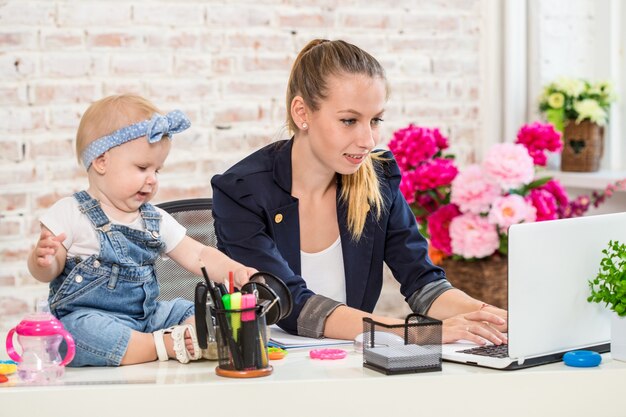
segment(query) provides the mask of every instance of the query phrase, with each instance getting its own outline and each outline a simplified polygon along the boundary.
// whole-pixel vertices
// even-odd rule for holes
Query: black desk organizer
[[[404,324],[390,325],[378,322],[368,318],[363,318],[363,366],[388,375],[437,371],[441,371],[442,356],[441,352],[442,338],[442,321],[414,313],[407,316]]]
[[[270,375],[274,369],[269,363],[267,348],[267,332],[265,316],[266,310],[264,305],[256,305],[255,307],[239,309],[216,309],[215,313],[218,324],[217,343],[219,364],[215,371],[217,375],[221,376],[239,378],[250,378]],[[233,327],[232,322],[238,322],[238,328]]]

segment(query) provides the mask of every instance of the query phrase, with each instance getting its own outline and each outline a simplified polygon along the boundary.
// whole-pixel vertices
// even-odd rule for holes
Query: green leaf
[[[530,183],[524,187],[530,190],[540,187],[544,185],[548,182],[554,178],[550,177],[544,177],[536,180]]]
[[[602,250],[603,258],[601,259],[599,271],[594,279],[588,281],[591,295],[586,299],[590,302],[603,303],[621,316],[626,315],[626,262],[618,262],[626,253],[626,246],[617,241],[610,241],[607,248]]]
[[[556,130],[563,132],[564,130],[565,111],[564,108],[559,109],[555,109],[549,108],[551,109],[546,110],[546,115],[547,121],[553,124]]]

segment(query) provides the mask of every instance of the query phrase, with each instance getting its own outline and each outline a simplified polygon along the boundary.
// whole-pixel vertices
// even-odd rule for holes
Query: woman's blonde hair
[[[126,126],[151,118],[155,113],[162,114],[156,106],[145,98],[132,94],[122,94],[118,95],[109,96],[92,103],[82,116],[77,132],[76,139],[76,155],[79,163],[82,163],[81,156],[86,147],[94,141],[99,138],[107,135]]]
[[[385,71],[378,61],[372,56],[356,46],[341,40],[332,41],[321,39],[317,39],[308,43],[298,55],[293,65],[289,79],[286,97],[287,113],[287,126],[291,133],[297,132],[298,128],[289,110],[293,99],[297,96],[301,96],[306,105],[314,111],[319,110],[321,103],[328,95],[327,82],[329,77],[345,74],[361,74],[386,81]],[[378,153],[370,153],[366,159],[354,174],[342,175],[342,181],[341,200],[347,204],[347,226],[352,235],[353,239],[357,240],[361,237],[368,213],[373,209],[378,219],[381,215],[383,208],[383,200],[373,161],[381,159]]]

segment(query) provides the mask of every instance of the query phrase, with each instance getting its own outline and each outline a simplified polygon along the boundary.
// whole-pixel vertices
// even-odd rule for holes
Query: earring
[[[302,122],[302,129],[304,130],[308,129],[308,125],[305,121],[303,124]]]

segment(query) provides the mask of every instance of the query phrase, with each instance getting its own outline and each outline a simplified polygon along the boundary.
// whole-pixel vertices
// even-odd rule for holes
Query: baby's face
[[[163,166],[171,147],[171,141],[165,137],[153,144],[149,144],[145,137],[141,137],[114,148],[110,149],[106,165],[106,172],[103,178],[103,190],[110,203],[120,210],[128,213],[137,211],[142,204],[148,202],[155,196],[158,189],[158,173]]]

